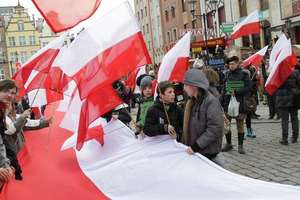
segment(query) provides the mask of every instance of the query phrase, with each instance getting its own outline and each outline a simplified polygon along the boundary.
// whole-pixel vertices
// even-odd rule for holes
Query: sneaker
[[[284,145],[288,145],[288,141],[286,140],[282,140],[281,139],[280,144]]]
[[[227,152],[233,149],[233,145],[231,144],[227,144],[222,148],[222,152]]]
[[[245,154],[245,149],[244,151],[243,145],[239,145],[238,148],[238,153],[243,154]]]
[[[247,128],[247,137],[252,138],[256,138],[256,137],[255,133],[254,133],[252,128]]]

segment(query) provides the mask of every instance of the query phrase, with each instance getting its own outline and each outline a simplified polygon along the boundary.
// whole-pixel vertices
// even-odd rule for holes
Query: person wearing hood
[[[197,69],[191,69],[186,72],[184,80],[184,89],[190,99],[188,100],[185,108],[182,143],[188,146],[187,153],[192,154],[196,152],[201,154],[214,162],[216,157],[221,150],[222,146],[222,141],[224,126],[223,112],[222,107],[218,99],[214,95],[209,92],[209,82],[203,72]]]
[[[157,84],[157,93],[158,95],[154,103],[148,110],[146,115],[144,127],[144,134],[151,137],[161,135],[170,135],[172,139],[177,139],[177,141],[180,141],[182,133],[183,113],[181,109],[175,102],[175,97],[174,86],[171,82],[167,81],[163,81]]]

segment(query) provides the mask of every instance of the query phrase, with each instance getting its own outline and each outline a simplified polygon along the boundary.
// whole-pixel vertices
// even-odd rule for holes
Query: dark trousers
[[[292,137],[296,139],[298,139],[299,133],[299,128],[298,115],[298,111],[296,108],[290,107],[288,108],[280,108],[279,111],[281,117],[282,135],[282,139],[286,141],[287,141],[288,137],[289,121],[289,116],[291,116],[292,129],[293,131]]]
[[[246,125],[247,129],[250,128],[251,128],[251,117],[252,113],[248,113],[246,117]]]
[[[268,105],[269,109],[269,115],[270,117],[274,117],[277,112],[276,107],[276,95],[273,95],[271,96],[267,94]]]

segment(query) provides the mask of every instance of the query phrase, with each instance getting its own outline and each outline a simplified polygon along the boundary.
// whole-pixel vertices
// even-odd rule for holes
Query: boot
[[[243,146],[244,135],[246,134],[243,133],[238,133],[238,152],[241,154],[245,154],[245,152]]]
[[[238,152],[241,154],[245,154],[245,152],[243,146],[244,145],[238,145]]]
[[[229,131],[226,135],[225,133],[226,141],[226,145],[222,148],[222,152],[227,152],[233,149],[233,147],[231,143],[231,134],[232,136],[231,131]]]
[[[297,133],[293,132],[292,136],[291,143],[297,143],[298,138],[299,134],[300,133]]]
[[[282,133],[282,139],[278,142],[280,142],[280,144],[284,145],[288,145],[288,133]]]

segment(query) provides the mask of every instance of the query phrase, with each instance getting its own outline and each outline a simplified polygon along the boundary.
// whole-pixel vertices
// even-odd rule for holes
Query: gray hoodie
[[[189,100],[186,105],[184,117],[184,128],[183,143],[187,145],[192,147],[193,150],[200,153],[208,158],[212,158],[216,156],[221,150],[224,125],[223,111],[221,106],[219,100],[215,97],[208,91],[209,87],[209,83],[204,73],[197,69],[191,69],[186,72],[184,80],[184,84],[191,85],[202,89],[203,93],[200,98],[193,98]]]

